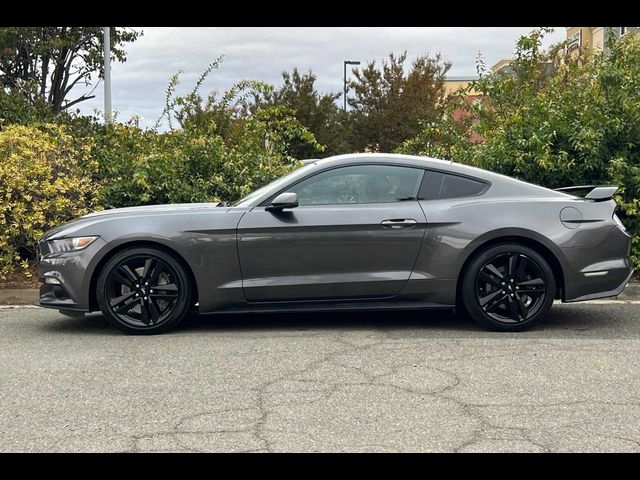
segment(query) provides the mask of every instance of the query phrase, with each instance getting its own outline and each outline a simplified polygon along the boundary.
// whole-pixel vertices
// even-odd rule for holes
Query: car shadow
[[[482,338],[583,338],[587,339],[620,338],[640,338],[640,317],[633,306],[615,305],[592,305],[586,304],[554,306],[544,321],[528,331],[517,333],[505,333],[485,331],[466,318],[447,310],[329,312],[301,312],[281,313],[190,315],[180,326],[164,335],[185,335],[209,333],[254,332],[313,332],[329,330],[338,331],[383,331],[395,338],[411,337]],[[80,318],[68,318],[57,314],[49,321],[40,326],[50,332],[101,335],[123,335],[118,330],[111,326],[101,314],[96,313]]]

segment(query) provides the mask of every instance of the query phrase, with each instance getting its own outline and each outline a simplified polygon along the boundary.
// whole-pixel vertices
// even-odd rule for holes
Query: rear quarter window
[[[486,189],[486,183],[466,177],[434,171],[426,171],[417,197],[421,200],[440,199],[463,197],[478,195]]]

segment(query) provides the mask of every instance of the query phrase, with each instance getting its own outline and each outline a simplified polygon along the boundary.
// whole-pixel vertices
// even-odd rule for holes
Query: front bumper
[[[88,267],[95,261],[98,253],[106,244],[103,239],[99,238],[83,250],[58,254],[46,254],[41,258],[38,268],[38,276],[41,283],[39,300],[36,304],[45,308],[82,312],[90,312],[90,305],[89,296],[92,270]],[[57,284],[44,283],[46,277],[57,279]]]

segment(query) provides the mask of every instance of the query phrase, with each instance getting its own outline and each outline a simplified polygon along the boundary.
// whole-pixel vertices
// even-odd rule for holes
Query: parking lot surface
[[[510,334],[486,332],[446,312],[399,312],[218,316],[194,317],[177,330],[160,336],[127,336],[110,327],[100,314],[76,320],[39,308],[1,308],[0,317],[0,451],[257,451],[359,451],[462,451],[605,451],[640,451],[640,301],[555,305],[546,323],[529,332]]]

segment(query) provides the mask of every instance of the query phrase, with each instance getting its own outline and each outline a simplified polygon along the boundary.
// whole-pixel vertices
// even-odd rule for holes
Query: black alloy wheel
[[[159,333],[175,326],[185,317],[190,306],[191,291],[188,277],[180,263],[163,251],[151,248],[134,248],[123,250],[110,259],[101,271],[97,284],[97,295],[101,310],[107,319],[117,327],[126,332],[144,334]]]
[[[536,322],[545,316],[552,304],[555,296],[555,280],[553,272],[545,259],[535,251],[525,246],[514,244],[506,244],[491,248],[478,255],[470,265],[463,281],[463,299],[466,308],[476,322],[491,329],[505,331],[516,331],[528,329]]]

